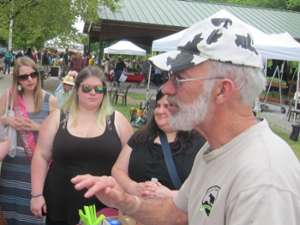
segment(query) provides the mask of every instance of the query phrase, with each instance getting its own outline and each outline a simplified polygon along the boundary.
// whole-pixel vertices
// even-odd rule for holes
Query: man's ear
[[[235,89],[235,86],[233,81],[229,79],[225,79],[220,82],[216,91],[216,103],[222,103],[226,101],[233,93]]]

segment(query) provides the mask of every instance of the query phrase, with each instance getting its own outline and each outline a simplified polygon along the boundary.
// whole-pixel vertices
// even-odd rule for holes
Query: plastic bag
[[[125,82],[127,80],[127,76],[125,71],[123,71],[120,76],[119,81],[120,82]]]
[[[12,127],[11,126],[7,126],[5,129],[5,132],[7,137],[10,141],[10,148],[8,152],[8,155],[11,157],[15,157],[17,148],[23,148],[17,146],[17,134],[16,130]],[[13,103],[13,99],[9,100],[10,98],[10,96],[8,92],[7,94],[7,102],[5,114],[6,117],[14,117],[15,115],[15,113],[12,108]]]

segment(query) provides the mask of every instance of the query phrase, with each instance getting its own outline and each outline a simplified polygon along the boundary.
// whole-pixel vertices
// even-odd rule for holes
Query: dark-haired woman
[[[175,164],[179,179],[183,183],[189,174],[192,167],[195,156],[205,142],[195,131],[173,131],[169,124],[170,113],[168,109],[169,105],[167,98],[162,92],[158,92],[156,99],[156,108],[155,106],[153,117],[145,127],[135,133],[130,139],[128,143],[122,150],[112,170],[112,174],[120,185],[129,193],[146,198],[170,197],[174,194],[176,190],[173,184],[167,169],[159,136],[159,132],[164,132],[171,149],[172,156]]]
[[[84,198],[84,192],[79,192],[75,190],[70,180],[74,175],[87,173],[96,176],[110,175],[112,167],[116,160],[122,148],[127,142],[132,133],[132,129],[126,118],[119,111],[113,111],[107,94],[104,74],[97,66],[89,66],[80,71],[76,78],[74,87],[69,98],[63,106],[61,111],[57,110],[44,121],[42,127],[35,154],[32,161],[32,195],[31,208],[33,215],[40,216],[46,212],[46,224],[51,225],[63,224],[66,225],[73,225],[79,223],[79,217],[78,210],[82,208],[86,205],[96,205],[97,211],[105,206],[95,198],[88,199]],[[50,168],[47,167],[51,161]]]
[[[32,225],[43,224],[42,218],[35,218],[30,211],[31,188],[30,181],[30,168],[32,155],[35,149],[36,142],[40,129],[40,125],[50,112],[57,108],[56,99],[41,88],[41,78],[37,70],[37,66],[31,58],[27,57],[19,57],[15,62],[13,73],[13,77],[12,86],[5,92],[0,101],[0,123],[5,126],[10,126],[17,130],[17,144],[19,147],[10,150],[3,160],[0,179],[0,206],[9,225]],[[7,105],[11,103],[15,116],[11,116],[3,115]]]

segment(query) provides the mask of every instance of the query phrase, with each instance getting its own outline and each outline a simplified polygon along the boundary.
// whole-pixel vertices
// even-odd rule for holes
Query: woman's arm
[[[126,144],[122,149],[117,160],[114,165],[112,169],[112,175],[126,192],[131,193],[129,194],[139,195],[136,190],[136,187],[137,183],[131,179],[129,178],[128,173],[129,160],[132,150],[132,148],[128,145]]]
[[[3,139],[5,140],[0,141],[0,161],[4,159],[8,153],[9,152],[10,144],[10,140],[7,138]]]
[[[58,107],[56,96],[55,98],[53,95],[50,95],[49,102],[49,109],[50,113],[55,110],[59,108]]]
[[[38,216],[42,216],[42,209],[45,213],[46,211],[45,201],[42,194],[43,194],[44,183],[48,169],[49,163],[52,157],[52,149],[54,138],[59,126],[60,115],[60,111],[56,110],[47,117],[42,123],[40,131],[36,148],[32,159],[31,168],[32,197],[31,204],[31,210],[34,215]]]
[[[117,111],[115,111],[115,126],[120,139],[121,140],[122,148],[126,145],[129,139],[133,133],[133,131],[132,127],[128,121],[123,114]]]

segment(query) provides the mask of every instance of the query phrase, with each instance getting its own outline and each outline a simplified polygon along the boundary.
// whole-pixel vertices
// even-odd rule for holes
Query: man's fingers
[[[94,185],[96,181],[94,181],[96,180],[88,175],[80,175],[78,176],[77,176],[71,179],[71,182],[76,185],[74,185],[74,186],[76,190],[81,190],[85,188],[89,188],[93,185]]]
[[[86,193],[85,192],[84,197],[89,198],[95,195],[99,192],[104,190],[105,189],[107,185],[106,185],[102,183],[98,182],[99,183],[96,183],[88,189]]]

